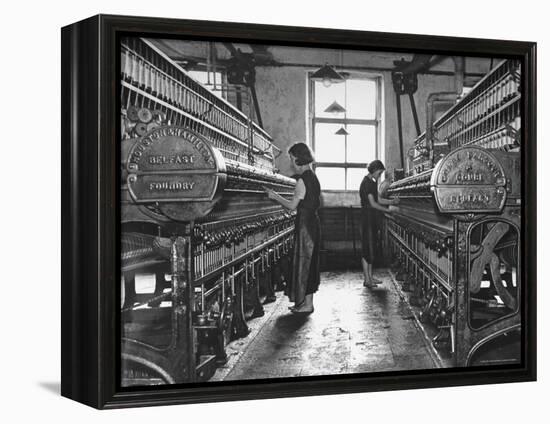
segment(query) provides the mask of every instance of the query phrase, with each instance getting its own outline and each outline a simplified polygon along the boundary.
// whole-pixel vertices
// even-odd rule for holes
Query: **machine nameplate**
[[[201,136],[182,127],[156,127],[137,140],[128,152],[127,161],[127,177],[128,189],[134,202],[139,203],[156,203],[158,208],[173,219],[186,220],[208,213],[220,197],[226,178],[224,160],[219,151],[212,147],[210,143]],[[194,206],[182,206],[192,201]]]
[[[506,178],[501,164],[491,153],[477,146],[465,146],[450,153],[437,164],[432,174],[430,183],[439,211],[446,213],[466,213],[497,212],[501,211],[506,200]]]
[[[437,202],[441,211],[459,213],[466,211],[483,211],[487,212],[492,210],[499,211],[502,206],[506,195],[504,188],[488,186],[484,187],[473,187],[441,187],[436,189]]]
[[[196,175],[179,175],[157,174],[142,174],[138,176],[133,176],[132,189],[134,193],[139,193],[140,200],[151,199],[158,202],[161,201],[168,201],[172,202],[183,201],[182,196],[186,201],[207,198],[211,193],[216,191],[217,178],[217,174],[210,174],[202,175],[198,179]]]
[[[157,127],[136,142],[129,153],[127,165],[130,173],[138,171],[159,171],[163,170],[176,171],[187,169],[216,169],[216,159],[212,148],[209,143],[200,136],[183,127]]]

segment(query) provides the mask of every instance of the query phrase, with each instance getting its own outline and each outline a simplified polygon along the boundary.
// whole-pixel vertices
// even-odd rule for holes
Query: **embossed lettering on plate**
[[[454,150],[437,163],[431,177],[431,187],[440,212],[455,213],[496,212],[501,210],[506,199],[506,180],[503,168],[500,163],[490,152],[475,146],[466,146]]]
[[[170,210],[171,215],[177,214],[177,210],[186,211],[185,219],[189,218],[189,210],[193,209],[200,215],[209,211],[214,204],[219,198],[225,182],[225,164],[222,156],[207,140],[183,127],[166,126],[155,128],[136,141],[128,153],[127,167],[128,175],[128,188],[133,200],[137,203],[156,203],[160,209]],[[188,202],[202,202],[195,207],[190,209],[190,206],[174,207],[179,204]],[[178,216],[173,219],[179,218],[183,219],[183,216]]]

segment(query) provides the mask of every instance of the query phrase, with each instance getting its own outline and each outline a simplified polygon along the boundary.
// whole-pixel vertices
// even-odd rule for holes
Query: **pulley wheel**
[[[145,108],[140,108],[137,113],[139,121],[146,124],[152,121],[153,115],[151,111],[149,109]]]
[[[136,135],[140,136],[140,137],[145,135],[147,132],[147,125],[144,123],[141,122],[137,123],[134,129]]]
[[[137,122],[139,120],[139,116],[138,113],[139,109],[138,108],[134,106],[130,106],[127,110],[127,116],[129,120],[133,122]]]

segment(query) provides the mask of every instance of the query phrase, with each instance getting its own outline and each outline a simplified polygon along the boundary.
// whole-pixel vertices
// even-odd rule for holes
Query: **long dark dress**
[[[377,218],[377,212],[370,204],[368,197],[369,193],[373,195],[375,201],[378,201],[378,192],[377,183],[368,175],[363,178],[359,191],[361,202],[361,220],[362,252],[362,256],[368,264],[373,264],[375,257],[375,237],[377,232],[376,228],[378,219]]]
[[[297,178],[302,180],[306,188],[306,193],[304,198],[299,203],[297,209],[297,214],[295,222],[294,237],[293,268],[291,285],[288,288],[288,293],[289,299],[297,305],[304,301],[305,295],[315,293],[318,289],[320,282],[320,265],[319,261],[320,243],[320,221],[317,213],[320,206],[320,183],[312,170],[307,170]]]

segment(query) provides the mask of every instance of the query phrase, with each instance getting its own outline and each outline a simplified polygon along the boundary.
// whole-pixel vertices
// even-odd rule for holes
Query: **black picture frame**
[[[62,28],[62,91],[61,95],[62,135],[62,291],[62,395],[96,408],[113,408],[313,395],[529,381],[536,379],[536,43],[482,39],[262,25],[252,24],[105,15],[98,15]],[[522,139],[529,141],[522,150],[522,284],[529,284],[528,296],[523,297],[523,359],[520,366],[446,369],[300,378],[166,386],[133,390],[119,388],[119,323],[117,315],[120,247],[119,220],[119,190],[118,97],[119,41],[121,36],[132,34],[214,40],[251,41],[269,44],[385,51],[501,57],[513,57],[522,63]]]

